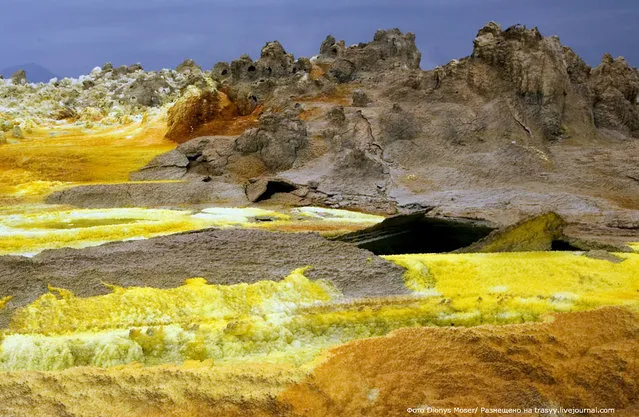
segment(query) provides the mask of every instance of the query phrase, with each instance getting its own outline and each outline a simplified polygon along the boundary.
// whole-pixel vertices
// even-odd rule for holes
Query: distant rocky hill
[[[2,69],[0,73],[4,78],[8,78],[12,75],[18,71],[23,70],[25,71],[27,79],[31,82],[35,82],[36,83],[41,82],[45,83],[52,79],[58,77],[52,72],[43,66],[33,63],[28,63],[26,64],[18,65]]]

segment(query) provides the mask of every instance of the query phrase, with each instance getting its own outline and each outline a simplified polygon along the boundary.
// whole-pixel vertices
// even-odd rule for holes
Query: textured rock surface
[[[614,59],[609,54],[605,54],[600,65],[593,69],[590,84],[594,94],[594,123],[599,127],[631,132],[636,138],[639,131],[639,107],[637,102],[639,93],[639,73],[636,68],[631,68],[622,56]]]
[[[131,416],[168,414],[178,416],[200,417],[253,415],[263,417],[332,416],[405,416],[408,408],[418,408],[425,405],[437,408],[459,407],[514,408],[526,407],[549,408],[564,407],[591,408],[594,401],[601,408],[614,408],[617,416],[634,417],[639,409],[637,394],[637,318],[628,312],[615,307],[588,312],[560,314],[550,323],[464,328],[424,328],[402,329],[385,337],[356,341],[331,350],[326,360],[311,372],[280,365],[234,365],[230,367],[197,362],[182,366],[167,365],[152,367],[131,366],[102,369],[79,367],[60,372],[6,373],[0,384],[0,411],[10,415],[20,415],[27,408],[31,415],[56,415],[63,411],[78,416],[111,415]],[[230,385],[236,388],[230,392],[226,389]]]
[[[207,204],[231,205],[241,205],[247,202],[242,185],[219,182],[200,181],[191,182],[159,183],[132,183],[77,186],[53,193],[45,200],[50,204],[67,204],[87,208],[105,208],[154,206],[158,207]],[[174,167],[167,170],[173,172]],[[167,173],[163,168],[162,172]]]
[[[346,48],[343,41],[337,42],[333,36],[327,37],[320,47],[320,59],[331,63],[329,73],[340,82],[350,81],[354,73],[358,71],[368,72],[378,70],[387,70],[397,67],[412,69],[419,68],[421,54],[415,44],[415,35],[411,33],[403,34],[398,28],[389,30],[380,30],[375,33],[373,40],[369,43],[362,43]]]
[[[365,107],[366,105],[370,103],[370,99],[366,93],[364,91],[360,90],[356,90],[353,92],[352,99],[352,105],[355,107]]]
[[[133,181],[146,180],[156,180],[160,179],[173,180],[177,180],[181,178],[186,174],[189,163],[189,159],[182,153],[177,150],[175,150],[162,154],[155,158],[141,170],[130,175],[130,179]]]
[[[238,417],[248,415],[259,417],[280,417],[288,415],[289,406],[278,402],[275,398],[279,392],[302,378],[304,372],[289,366],[235,365],[226,367],[214,366],[210,363],[200,364],[193,361],[193,368],[171,365],[150,367],[100,368],[81,367],[55,373],[44,372],[8,373],[0,384],[0,412],[6,415],[17,416],[25,415],[27,409],[30,416],[45,416],[70,415],[80,417],[113,415],[129,417],[169,415],[177,417]],[[55,393],[49,390],[52,384],[63,388]],[[229,394],[228,385],[234,386],[237,394]],[[33,396],[23,390],[40,393]]]
[[[47,291],[47,285],[68,289],[80,296],[107,294],[109,290],[103,283],[125,286],[151,286],[157,288],[169,288],[181,285],[189,277],[205,277],[210,283],[227,284],[265,280],[280,280],[295,269],[307,266],[314,267],[307,274],[308,278],[330,280],[348,297],[381,296],[391,294],[404,294],[408,292],[404,284],[402,268],[378,257],[369,252],[346,243],[329,241],[315,234],[299,234],[268,232],[253,230],[206,230],[136,241],[115,243],[84,249],[65,249],[46,251],[32,258],[5,256],[0,258],[0,275],[4,277],[2,284],[2,293],[14,295],[10,308],[0,313],[6,319],[12,310],[32,301]]]
[[[230,63],[224,62],[217,63],[213,68],[212,75],[217,82],[220,90],[224,92],[237,107],[241,115],[247,115],[251,113],[259,106],[271,100],[276,92],[282,89],[287,90],[289,95],[294,91],[305,90],[313,87],[309,85],[307,80],[312,68],[311,60],[303,57],[295,60],[293,55],[286,52],[283,46],[277,41],[267,42],[261,51],[260,58],[254,61],[251,57],[245,54]]]
[[[183,73],[197,73],[202,71],[202,68],[191,59],[185,59],[183,62],[176,67],[176,71]]]
[[[131,180],[181,179],[188,173],[189,178],[201,179],[204,175],[219,176],[227,174],[237,180],[239,178],[243,180],[268,172],[274,172],[291,168],[297,159],[298,155],[308,144],[308,136],[305,122],[297,117],[294,112],[276,113],[269,112],[261,115],[257,127],[248,129],[238,137],[226,136],[216,136],[200,137],[182,144],[175,150],[156,158],[141,170],[131,174]],[[184,111],[193,114],[195,119],[200,119],[198,109],[185,102]],[[216,117],[217,109],[213,105],[212,117]],[[184,119],[180,119],[180,126],[185,128]],[[178,115],[178,110],[171,114]]]
[[[166,137],[178,143],[184,142],[193,137],[196,131],[206,123],[212,121],[217,118],[229,119],[237,115],[237,108],[231,103],[230,103],[222,93],[208,89],[203,89],[191,88],[168,110],[168,128],[166,133]]]
[[[276,171],[285,170],[291,168],[296,159],[298,152],[307,145],[307,130],[304,122],[289,113],[283,114],[269,113],[263,115],[260,119],[258,127],[247,131],[240,135],[235,142],[235,149],[244,155],[255,154],[261,159],[269,170]]]
[[[529,30],[522,26],[514,26],[502,31],[499,25],[491,22],[480,30],[474,41],[473,58],[487,64],[499,73],[500,78],[511,83],[516,93],[522,97],[525,104],[536,107],[535,112],[543,134],[549,138],[557,138],[561,133],[561,120],[565,105],[565,99],[570,82],[563,54],[562,45],[557,37],[542,37],[537,28]],[[478,88],[489,88],[489,85],[479,85]]]
[[[294,405],[293,416],[336,416],[341,415],[404,416],[407,408],[433,407],[437,408],[470,407],[501,408],[521,408],[525,407],[552,408],[561,403],[564,407],[591,408],[594,402],[601,408],[615,408],[615,415],[633,416],[637,409],[639,365],[634,351],[638,348],[639,325],[635,314],[621,309],[607,308],[589,312],[557,315],[551,323],[471,328],[420,328],[399,330],[386,337],[357,341],[332,350],[328,360],[317,368],[305,382],[283,393],[279,398]]]
[[[481,240],[459,251],[462,252],[484,252],[488,253],[501,252],[548,251],[553,250],[553,242],[565,239],[564,230],[566,224],[565,220],[556,214],[551,212],[524,220],[516,224],[501,230],[495,231]]]

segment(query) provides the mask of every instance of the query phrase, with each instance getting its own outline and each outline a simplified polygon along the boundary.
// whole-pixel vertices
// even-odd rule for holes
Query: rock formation
[[[197,73],[202,71],[202,68],[198,65],[191,59],[185,59],[183,62],[176,67],[176,71],[180,72],[181,73]]]
[[[187,87],[192,86],[202,89],[213,89],[216,85],[208,72],[188,71],[183,67],[181,72],[176,70],[144,71],[140,64],[116,67],[107,62],[101,67],[94,68],[90,74],[83,75],[76,79],[67,78],[61,79],[53,78],[47,83],[27,84],[26,73],[18,71],[10,82],[0,80],[0,107],[4,108],[0,119],[1,125],[6,117],[18,123],[24,128],[33,123],[46,124],[67,120],[85,127],[92,128],[97,125],[127,124],[138,117],[153,116],[163,112],[162,107],[173,103],[184,94]]]
[[[238,137],[235,143],[235,149],[244,155],[255,154],[269,170],[274,171],[286,170],[292,167],[296,159],[298,151],[307,145],[307,130],[304,122],[289,112],[284,114],[272,113],[265,113],[260,119],[258,127],[247,131]]]
[[[264,183],[283,181],[292,184],[293,201],[392,213],[412,205],[428,205],[448,193],[465,196],[491,214],[510,212],[511,220],[552,209],[569,218],[583,204],[606,214],[638,204],[637,142],[632,140],[639,128],[639,72],[624,60],[606,55],[599,67],[591,68],[555,36],[545,37],[536,29],[518,25],[504,29],[492,21],[479,30],[470,56],[430,70],[421,70],[414,35],[396,30],[378,31],[371,42],[348,47],[330,35],[322,42],[317,58],[295,58],[277,41],[265,43],[258,60],[245,55],[229,63],[217,63],[210,73],[210,84],[188,81],[190,86],[169,111],[167,137],[182,145],[168,155],[154,160],[131,179],[208,179],[250,187],[257,196],[280,194],[264,192]],[[135,82],[127,100],[151,106],[158,100],[137,90]],[[512,194],[517,202],[543,198],[546,202],[534,209],[517,204],[496,208],[509,202]],[[451,198],[444,204],[448,214],[460,214],[467,210]],[[194,62],[186,60],[178,71],[202,77]],[[467,191],[486,189],[485,199]],[[138,84],[155,86],[153,77]],[[614,165],[597,162],[604,159],[615,160]]]
[[[291,168],[296,160],[298,152],[306,146],[308,141],[306,123],[295,116],[293,111],[283,113],[266,113],[261,116],[257,127],[247,130],[237,138],[220,136],[201,137],[184,143],[175,150],[159,156],[138,172],[130,174],[132,180],[178,179],[183,177],[188,173],[199,179],[202,175],[220,176],[232,171],[240,165],[253,162],[257,169],[256,176],[265,172],[275,172]],[[166,137],[185,138],[192,134],[195,128],[214,118],[225,116],[220,107],[217,97],[224,93],[198,91],[193,95],[181,98],[169,111],[169,130]],[[201,94],[207,94],[209,99],[201,100]]]
[[[346,48],[343,41],[336,42],[335,38],[329,35],[321,45],[320,50],[319,62],[330,64],[328,74],[339,82],[350,82],[356,72],[385,71],[398,67],[410,69],[419,69],[421,55],[415,44],[415,35],[411,33],[403,34],[398,28],[386,31],[380,30],[375,33],[372,43],[359,43],[361,44]]]
[[[21,69],[12,74],[11,78],[10,78],[13,84],[16,85],[20,85],[28,83],[27,77],[25,71]]]
[[[474,41],[472,59],[488,66],[493,71],[490,75],[510,83],[510,88],[521,97],[524,105],[528,107],[538,122],[542,132],[548,138],[557,138],[561,133],[562,117],[570,83],[561,43],[557,37],[542,37],[536,27],[529,30],[522,26],[514,26],[502,31],[500,26],[492,22],[480,30]],[[479,83],[478,88],[486,91],[490,90],[490,85],[483,85]],[[482,64],[473,63],[476,68]]]
[[[223,93],[207,89],[199,89],[195,87],[191,87],[187,91],[168,111],[168,126],[166,137],[180,143],[184,142],[193,137],[197,130],[205,124],[218,118],[226,119],[227,120],[237,115],[237,108],[227,99]]]
[[[624,132],[629,132],[635,137],[639,137],[639,108],[638,104],[639,86],[639,74],[636,68],[630,67],[623,57],[613,59],[611,55],[605,54],[600,65],[593,69],[591,73],[591,79],[589,84],[594,96],[594,121],[597,127],[607,128]]]
[[[170,180],[182,178],[187,172],[187,168],[189,164],[189,160],[186,155],[176,149],[167,153],[162,154],[155,158],[141,170],[131,174],[130,179],[134,181],[139,180],[148,180],[159,179]]]

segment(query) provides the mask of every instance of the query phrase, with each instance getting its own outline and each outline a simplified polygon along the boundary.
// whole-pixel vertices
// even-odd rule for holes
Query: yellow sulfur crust
[[[176,145],[164,138],[165,115],[161,112],[154,117],[122,125],[104,126],[90,130],[70,125],[40,127],[36,126],[26,135],[25,139],[0,146],[0,203],[13,204],[40,200],[42,196],[65,184],[94,183],[106,183],[127,181],[129,173],[142,167],[157,155],[173,149]]]
[[[24,205],[0,209],[0,255],[11,254],[35,254],[43,250],[70,247],[78,248],[97,245],[105,242],[144,238],[212,227],[232,227],[255,228],[286,231],[290,228],[298,227],[304,230],[314,230],[321,233],[329,233],[339,230],[349,231],[382,221],[383,217],[334,209],[323,216],[307,216],[294,210],[287,212],[248,207],[208,208],[197,213],[186,210],[173,210],[138,208],[92,209],[68,209],[58,206],[49,207],[43,206]],[[255,222],[254,219],[259,216],[271,218],[270,222]]]
[[[547,313],[589,310],[606,305],[623,305],[636,310],[638,306],[639,274],[639,254],[618,254],[622,261],[618,263],[588,258],[579,253],[540,252],[536,253],[414,255],[388,256],[390,260],[406,267],[407,285],[417,292],[413,296],[344,300],[333,286],[325,282],[308,280],[299,269],[280,282],[267,281],[227,286],[206,284],[203,279],[190,279],[182,287],[164,290],[149,288],[113,288],[113,294],[79,299],[67,291],[55,288],[32,304],[16,312],[3,341],[0,356],[0,368],[7,370],[29,369],[58,370],[80,365],[89,365],[105,367],[137,362],[149,365],[211,359],[218,363],[266,362],[302,365],[313,361],[324,349],[350,340],[383,335],[395,329],[414,326],[472,326],[482,324],[505,324],[541,320]]]

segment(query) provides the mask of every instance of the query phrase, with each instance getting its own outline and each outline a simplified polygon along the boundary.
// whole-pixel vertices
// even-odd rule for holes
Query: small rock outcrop
[[[528,29],[520,25],[513,26],[503,31],[498,24],[491,22],[479,30],[474,42],[472,58],[485,63],[496,70],[500,77],[510,83],[526,105],[536,107],[537,117],[544,135],[549,138],[558,138],[561,134],[562,117],[570,84],[570,80],[562,46],[558,37],[542,37],[537,28]],[[489,91],[491,85],[481,86]]]
[[[237,138],[234,149],[245,155],[250,154],[256,154],[269,170],[277,171],[291,168],[296,159],[298,151],[306,146],[308,142],[308,137],[305,123],[290,112],[282,113],[266,113],[260,118],[258,127],[248,130]]]
[[[225,174],[229,161],[235,152],[234,147],[235,137],[217,136],[207,136],[194,139],[179,145],[176,151],[181,153],[188,161],[188,172],[196,178],[200,178],[210,176],[221,176]]]
[[[334,58],[338,56],[345,48],[344,40],[337,42],[334,36],[328,35],[322,43],[320,47],[320,56],[326,58]]]
[[[140,72],[145,71],[140,63],[136,63],[136,64],[127,65],[123,65],[114,69],[111,65],[111,72],[116,76],[120,76],[133,74],[140,71]]]
[[[265,113],[260,117],[258,127],[246,130],[243,134],[237,137],[229,136],[205,136],[184,142],[174,150],[157,157],[140,170],[131,174],[130,179],[137,180],[181,179],[188,175],[190,179],[211,176],[222,176],[226,174],[234,178],[252,177],[267,172],[276,172],[291,168],[295,162],[298,154],[308,143],[308,134],[305,122],[296,117],[291,111],[282,113]],[[192,125],[181,125],[184,130],[197,123],[205,116],[215,117],[217,113],[217,105],[201,109],[201,113],[185,105],[186,111],[191,111]],[[188,137],[188,132],[183,137]]]
[[[27,76],[25,70],[20,69],[15,72],[11,75],[11,80],[14,85],[20,85],[27,84],[28,82]]]
[[[351,61],[347,59],[341,58],[337,58],[332,63],[328,72],[331,78],[335,80],[339,83],[346,83],[352,80],[357,69],[356,65]]]
[[[418,69],[421,61],[421,54],[415,45],[415,35],[411,33],[403,34],[398,28],[389,30],[380,30],[376,32],[373,41],[346,48],[343,41],[336,42],[335,38],[329,35],[323,42],[320,48],[320,61],[330,63],[329,74],[340,83],[351,81],[356,72],[386,71],[395,68]]]
[[[549,251],[557,248],[557,242],[564,242],[566,238],[564,234],[566,223],[562,217],[553,212],[549,212],[525,219],[515,224],[502,229],[493,231],[489,235],[466,247],[458,250],[457,252],[467,253],[476,252],[485,252],[489,253],[500,252],[543,251]]]
[[[358,89],[353,92],[352,97],[352,105],[355,107],[366,107],[371,101],[371,100],[364,90],[360,90]]]
[[[634,68],[630,67],[623,57],[613,59],[611,55],[605,54],[600,64],[592,70],[590,83],[594,96],[594,123],[599,127],[632,132],[635,137],[639,137],[639,107],[638,103],[639,87],[639,72]]]
[[[191,73],[198,73],[202,71],[202,68],[191,59],[185,59],[183,62],[176,67],[176,71],[180,73],[186,74]]]
[[[305,58],[295,61],[293,55],[287,52],[281,44],[277,41],[267,42],[261,51],[260,58],[254,62],[247,54],[242,55],[239,59],[232,61],[230,65],[223,62],[216,64],[213,70],[215,76],[222,79],[230,75],[234,82],[251,82],[259,80],[284,78],[289,77],[301,71],[310,71],[310,62]]]
[[[177,150],[172,150],[155,158],[141,170],[133,173],[130,176],[130,180],[134,181],[147,180],[177,180],[182,178],[187,172],[187,168],[189,164],[189,160],[185,155],[185,154]]]
[[[168,126],[166,137],[178,143],[183,143],[196,136],[197,130],[207,123],[217,118],[223,118],[228,119],[237,115],[237,109],[231,101],[221,92],[209,89],[199,89],[195,87],[190,87],[184,95],[169,109],[167,121]]]
[[[293,55],[287,53],[278,41],[272,41],[274,42],[269,42],[261,49],[261,56],[257,63],[257,74],[260,76],[269,76],[280,77],[290,75],[292,72],[292,68],[294,60]]]
[[[155,73],[136,78],[134,82],[119,91],[120,95],[128,102],[137,104],[138,106],[147,107],[158,107],[165,104],[161,91],[169,90],[170,86],[166,79]]]
[[[212,72],[212,76],[217,80],[222,81],[227,78],[231,76],[231,67],[228,62],[219,62],[214,65],[214,66],[211,72]]]

